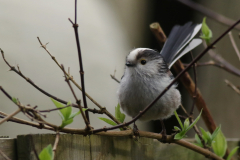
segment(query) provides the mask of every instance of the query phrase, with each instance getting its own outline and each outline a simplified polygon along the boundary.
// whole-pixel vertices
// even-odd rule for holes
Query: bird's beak
[[[125,65],[129,67],[133,67],[135,65],[129,62],[125,62],[127,63]]]

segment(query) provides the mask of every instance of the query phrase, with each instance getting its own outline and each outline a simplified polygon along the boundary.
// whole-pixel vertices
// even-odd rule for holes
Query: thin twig
[[[82,89],[82,96],[83,100],[84,108],[88,108],[87,105],[86,97],[85,92],[84,76],[83,64],[82,60],[82,56],[81,51],[79,38],[78,31],[78,27],[79,25],[77,23],[77,0],[75,0],[75,23],[73,25],[74,30],[75,34],[76,41],[78,53],[79,60],[80,70],[81,85]],[[88,111],[85,112],[86,116],[86,117],[89,123],[90,123],[90,121]]]
[[[90,124],[86,116],[84,111],[83,110],[83,109],[80,104],[80,101],[77,97],[71,85],[71,83],[70,83],[68,78],[66,74],[64,73],[66,73],[63,65],[60,66],[63,68],[64,72],[63,72],[65,77],[65,81],[66,81],[72,93],[73,94],[77,104],[78,104],[80,111],[85,123],[88,130],[91,130],[92,128],[90,125]]]
[[[200,139],[202,144],[203,144],[204,148],[208,148],[206,145],[205,141],[203,140],[202,135],[201,135],[197,126],[198,125],[194,125],[193,128],[198,136],[199,136]],[[180,105],[181,107],[181,108],[188,117],[189,118],[191,123],[193,123],[194,120],[192,115],[188,114],[188,113],[184,107],[182,106],[184,105]]]
[[[196,62],[193,66],[194,80],[195,85],[194,92],[192,96],[193,98],[193,102],[190,112],[189,119],[192,124],[194,122],[193,115],[194,108],[197,95],[197,79],[196,66]],[[204,148],[208,148],[209,149],[206,144],[201,134],[200,133],[198,128],[197,125],[193,125],[195,126],[193,127],[195,131],[195,132],[198,136]],[[191,50],[191,59],[193,60],[194,58]]]
[[[240,69],[239,71],[236,67],[235,69],[237,70],[232,70],[227,67],[224,65],[220,63],[217,63],[212,60],[209,60],[211,61],[200,63],[196,63],[196,67],[209,66],[213,66],[217,67],[221,69],[223,69],[228,72],[236,76],[240,77]],[[184,67],[188,66],[188,64],[184,64]]]
[[[60,135],[58,131],[56,134],[56,136],[53,148],[53,152],[54,158],[53,159],[57,158],[56,157],[56,152],[59,140]]]
[[[228,34],[233,47],[240,61],[240,53],[234,39],[232,35],[232,32],[229,32]]]
[[[111,75],[110,73],[111,78],[117,82],[117,83],[121,83],[120,82],[115,76],[116,75]]]
[[[48,112],[60,110],[66,108],[70,106],[73,106],[71,105],[66,105],[66,106],[52,109],[42,110],[37,110],[40,112]]]
[[[192,119],[194,108],[196,98],[197,94],[197,79],[196,66],[196,62],[193,66],[194,80],[195,85],[194,92],[192,96],[193,98],[193,102],[192,107],[190,111],[190,119]],[[191,55],[192,61],[194,58],[191,50]]]
[[[237,88],[239,87],[237,87],[229,81],[227,80],[225,80],[225,83],[230,87],[238,94],[240,95],[240,90]]]
[[[8,120],[12,117],[19,113],[21,110],[21,108],[19,108],[11,114],[6,117],[0,121],[0,125],[4,122]]]
[[[197,11],[202,13],[215,20],[218,22],[219,22],[230,27],[231,26],[235,23],[235,21],[224,16],[209,9],[205,7],[204,6],[189,0],[177,0],[181,3]],[[240,30],[240,25],[236,25],[234,28],[238,30]]]
[[[183,69],[163,91],[142,111],[130,121],[123,124],[117,125],[112,127],[108,127],[103,129],[97,129],[92,132],[94,133],[102,131],[111,130],[132,124],[133,123],[138,119],[152,107],[164,94],[168,91],[170,87],[176,83],[178,79],[190,69],[192,65],[193,65],[201,58],[220,40],[230,31],[239,23],[240,23],[240,18],[236,23],[229,28],[221,35],[211,44],[201,53],[184,69]],[[210,114],[206,115],[210,117],[204,117],[204,120],[207,121],[211,120],[212,125],[214,125],[213,127],[209,127],[208,123],[207,125],[211,133],[215,130],[216,126],[210,113],[210,112],[208,113]],[[205,108],[204,110],[203,108],[203,113],[202,115],[206,114]],[[201,108],[202,110],[202,105]]]

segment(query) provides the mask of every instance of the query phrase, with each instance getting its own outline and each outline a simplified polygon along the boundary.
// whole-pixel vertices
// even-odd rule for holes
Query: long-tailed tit
[[[189,22],[182,26],[174,26],[161,52],[160,53],[154,50],[146,48],[139,48],[132,50],[126,59],[126,65],[124,74],[121,80],[118,92],[118,97],[120,105],[124,112],[126,112],[129,116],[134,117],[154,100],[171,82],[174,78],[170,70],[171,66],[182,56],[190,51],[197,46],[202,43],[202,39],[193,39],[196,34],[198,33],[201,28],[201,24],[193,25]],[[140,120],[146,121],[153,120],[162,120],[167,118],[171,116],[176,109],[180,106],[181,102],[181,95],[177,88],[176,90],[177,85],[173,85],[146,113],[140,117]]]

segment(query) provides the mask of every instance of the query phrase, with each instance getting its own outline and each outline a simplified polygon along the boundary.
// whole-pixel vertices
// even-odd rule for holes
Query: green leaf
[[[213,146],[214,153],[221,157],[223,157],[225,154],[227,148],[227,144],[226,139],[223,134],[221,130],[219,132],[214,139],[215,143],[212,143],[212,148]]]
[[[219,125],[219,128],[218,126],[212,134],[212,140],[215,138],[221,129],[221,125]]]
[[[206,23],[206,17],[203,18],[202,27],[202,35],[200,37],[206,41],[207,45],[211,44],[210,43],[210,39],[212,38],[212,32],[209,28]]]
[[[42,160],[53,160],[53,156],[54,158],[53,153],[52,146],[50,143],[48,146],[43,149],[39,155],[39,159]]]
[[[236,153],[239,147],[238,145],[237,147],[236,147],[231,151],[226,160],[231,160],[232,156]]]
[[[79,112],[71,113],[72,114],[68,117],[70,118],[68,119],[73,118],[81,113],[81,111],[77,111]],[[82,108],[83,111],[85,111],[89,108]]]
[[[204,129],[200,127],[201,133],[202,131],[202,136],[205,141],[206,144],[210,147],[211,147],[212,141],[211,135],[210,133],[210,137],[208,133],[210,132],[206,132]]]
[[[180,125],[182,129],[183,131],[183,128],[184,130],[183,125],[176,111],[174,111],[174,113],[178,121],[178,122]]]
[[[13,97],[12,96],[12,100],[17,106],[19,103],[19,102],[17,98]]]
[[[185,118],[184,125],[184,129],[182,130],[186,131],[189,126],[190,122],[188,118],[186,120]]]
[[[200,118],[202,113],[202,109],[200,113],[198,116],[193,122],[186,130],[186,132],[190,130],[198,121]]]
[[[64,128],[65,126],[71,124],[73,122],[73,118],[72,118],[70,119],[69,119],[62,121],[62,123],[60,127],[60,128]]]
[[[198,135],[196,133],[195,135],[195,139],[198,145],[198,146],[203,147],[202,143]]]
[[[60,111],[60,115],[62,119],[62,120],[66,120],[69,119],[70,114],[71,116],[72,111],[72,107],[71,106],[58,110]],[[50,98],[53,102],[57,108],[61,108],[65,106],[66,105],[64,105],[61,103],[57,101],[52,98]],[[71,105],[71,101],[70,103],[69,101],[67,105]]]
[[[125,114],[123,113],[121,113],[120,108],[120,104],[118,104],[116,108],[115,106],[115,115],[116,119],[120,121],[122,123],[123,123],[125,118]]]
[[[183,131],[181,132],[176,134],[174,137],[175,140],[179,140],[186,137],[185,133],[187,133]]]
[[[101,117],[97,117],[101,120],[102,120],[107,123],[113,126],[116,126],[117,124],[111,120],[106,118]]]
[[[181,129],[179,127],[175,126],[174,127],[175,131],[181,131]]]

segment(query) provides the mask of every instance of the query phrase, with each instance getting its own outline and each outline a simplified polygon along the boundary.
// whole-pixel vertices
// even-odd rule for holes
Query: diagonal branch
[[[230,27],[231,26],[235,23],[235,21],[224,16],[209,9],[199,4],[189,0],[177,0],[181,3],[197,11],[202,13],[203,14],[208,16],[209,17],[210,17],[218,22],[219,22]],[[235,29],[240,30],[240,25],[236,25],[235,28]]]

